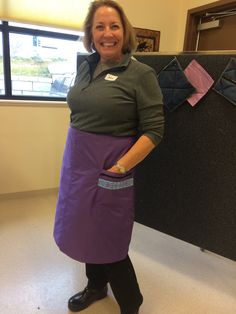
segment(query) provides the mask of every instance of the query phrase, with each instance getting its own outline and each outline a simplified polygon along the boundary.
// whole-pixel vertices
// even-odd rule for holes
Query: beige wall
[[[164,0],[166,1],[158,0],[148,0],[144,1],[128,0],[116,0],[121,4],[125,11],[132,25],[136,27],[151,29],[161,31],[160,52],[181,51],[183,47],[184,35],[187,14],[187,10],[196,7],[209,3],[214,2],[207,0]]]
[[[20,102],[14,102],[8,103],[4,102],[0,102],[0,145],[1,149],[0,158],[0,194],[11,193],[52,188],[57,187],[59,179],[61,159],[64,145],[69,118],[69,111],[65,105],[53,103],[53,105],[43,104],[23,104]]]
[[[180,11],[180,5],[182,2],[182,0],[167,0],[163,1],[159,0],[135,1],[117,0],[123,7],[131,23],[135,27],[146,28],[148,29],[161,30],[160,51],[175,51],[178,44],[179,23],[178,22]],[[173,10],[173,3],[175,7]]]
[[[29,104],[25,102],[12,102],[0,101],[0,194],[54,188],[58,186],[61,161],[69,119],[69,111],[65,105],[53,104]],[[194,0],[150,0],[146,1],[126,0],[119,0],[119,2],[124,8],[133,25],[137,27],[161,30],[161,38],[160,51],[177,51],[182,49],[187,10],[191,8],[211,2],[212,1]]]

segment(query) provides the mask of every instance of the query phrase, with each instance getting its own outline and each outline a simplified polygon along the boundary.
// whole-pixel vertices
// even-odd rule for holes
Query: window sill
[[[0,99],[0,106],[15,106],[20,107],[18,106],[43,107],[67,107],[67,105],[66,101],[56,101],[32,100],[23,100],[5,99]]]

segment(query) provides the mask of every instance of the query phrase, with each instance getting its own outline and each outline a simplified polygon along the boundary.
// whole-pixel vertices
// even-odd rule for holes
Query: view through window
[[[12,95],[19,95],[52,96],[65,96],[74,79],[76,67],[76,55],[78,51],[78,47],[74,42],[67,40],[57,39],[38,36],[15,34],[10,34],[10,46],[11,66],[12,88]]]
[[[76,72],[76,57],[78,52],[85,52],[82,41],[82,36],[72,34],[55,32],[48,28],[45,32],[42,28],[39,33],[37,29],[33,28],[29,29],[29,26],[20,25],[9,23],[9,45],[10,65],[11,91],[12,96],[17,96],[57,98],[65,98],[69,89],[72,85],[74,81]],[[2,45],[2,35],[0,41],[0,88],[1,94],[4,94],[3,66]]]

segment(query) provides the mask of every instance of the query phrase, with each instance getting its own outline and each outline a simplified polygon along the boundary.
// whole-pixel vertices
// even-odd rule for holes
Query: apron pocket
[[[98,187],[109,190],[116,190],[125,189],[131,187],[133,187],[134,183],[134,181],[132,173],[121,174],[110,172],[106,170],[103,170],[100,174],[99,178],[98,179]]]
[[[109,216],[111,220],[116,220],[117,222],[121,219],[122,220],[125,218],[131,222],[134,216],[134,182],[133,173],[131,172],[124,174],[119,174],[110,172],[106,170],[102,170],[98,178],[97,185],[97,197],[96,202],[98,209],[99,214],[99,218],[106,218],[106,220]]]

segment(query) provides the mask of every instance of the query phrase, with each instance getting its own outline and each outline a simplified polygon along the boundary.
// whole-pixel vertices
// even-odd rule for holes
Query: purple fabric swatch
[[[193,59],[189,64],[184,71],[184,73],[188,79],[190,83],[194,86],[196,90],[187,100],[191,106],[195,106],[199,101],[208,91],[212,85],[213,85],[214,81],[212,78],[206,71],[197,61]]]

